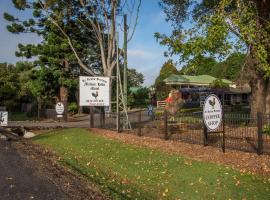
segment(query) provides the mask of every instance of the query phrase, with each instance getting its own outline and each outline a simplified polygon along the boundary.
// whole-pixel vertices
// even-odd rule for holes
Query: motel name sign
[[[110,88],[109,86],[110,82],[110,78],[108,77],[96,77],[84,76],[80,76],[80,106],[109,106],[110,97]]]

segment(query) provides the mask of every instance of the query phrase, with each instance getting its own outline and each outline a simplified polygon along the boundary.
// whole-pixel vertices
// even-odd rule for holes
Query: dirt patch
[[[25,140],[18,142],[13,142],[12,146],[17,149],[17,150],[22,157],[26,159],[30,166],[34,166],[40,175],[44,176],[48,179],[63,191],[68,197],[68,199],[81,200],[88,199],[99,200],[110,199],[103,195],[101,191],[92,183],[88,181],[80,175],[75,173],[67,167],[63,166],[58,162],[60,158],[56,156],[53,152],[51,152],[44,148],[34,143],[30,140]]]
[[[260,174],[265,176],[270,177],[270,155],[262,155],[260,156],[254,153],[248,153],[239,151],[227,150],[224,154],[221,149],[209,146],[203,147],[205,146],[200,145],[185,143],[177,141],[166,141],[162,139],[157,138],[145,137],[141,137],[131,134],[122,133],[118,133],[114,131],[105,130],[101,129],[91,129],[91,132],[101,135],[108,138],[118,140],[124,143],[131,144],[135,145],[139,147],[147,147],[153,149],[157,149],[162,150],[168,153],[174,153],[187,156],[191,158],[196,160],[214,163],[223,164],[227,166],[230,166],[244,172],[255,174]]]

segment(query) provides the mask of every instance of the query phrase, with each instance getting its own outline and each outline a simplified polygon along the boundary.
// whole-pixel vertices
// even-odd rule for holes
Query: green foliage
[[[14,67],[15,66],[9,65],[5,64],[7,63],[3,63],[1,64],[0,65],[0,105],[5,106],[9,109],[13,110],[17,105],[16,101],[18,101],[19,97],[19,95],[17,95],[18,90],[19,92],[20,86],[18,80],[18,74],[15,72]]]
[[[142,85],[144,81],[144,75],[141,73],[136,71],[136,69],[128,68],[127,71],[127,78],[128,100],[128,106],[132,108],[140,107],[144,107],[147,105],[149,89],[142,87]],[[131,89],[136,87],[136,91],[132,91]],[[123,69],[123,66],[122,65],[120,68],[123,73],[122,67]],[[123,74],[120,76],[123,77]]]
[[[148,88],[144,87],[142,88],[137,88],[139,89],[135,92],[133,92],[129,91],[128,98],[128,106],[132,107],[133,108],[145,108],[148,104],[149,106],[149,94],[150,90]]]
[[[14,16],[11,15],[7,13],[4,13],[3,16],[5,20],[6,18],[6,20],[11,22],[15,21],[15,20]]]
[[[251,0],[247,1],[233,0],[214,0],[216,1],[204,0],[196,3],[194,7],[189,1],[162,0],[162,6],[167,16],[167,20],[172,22],[175,28],[171,36],[167,36],[156,32],[155,36],[160,42],[160,44],[168,46],[170,55],[180,55],[180,61],[185,62],[192,60],[197,60],[203,56],[213,56],[221,60],[229,56],[232,52],[237,51],[241,52],[246,51],[250,54],[249,58],[255,62],[249,62],[249,68],[258,72],[262,73],[265,77],[269,77],[270,73],[269,60],[269,50],[270,34],[269,17],[264,13],[269,13],[269,8],[265,5],[269,5],[270,1],[259,1]],[[190,18],[189,14],[193,15],[193,22],[191,28],[183,29],[179,29],[185,20]],[[231,73],[228,75],[235,79]]]
[[[270,124],[266,125],[263,127],[263,133],[269,135],[270,135]]]
[[[210,87],[217,89],[229,89],[229,84],[226,83],[221,80],[223,79],[217,79],[213,81],[210,85]]]
[[[127,71],[128,87],[128,88],[133,87],[141,87],[144,81],[144,76],[143,74],[136,71],[136,69],[128,68]]]
[[[155,85],[162,83],[163,83],[164,79],[165,79],[171,75],[172,74],[176,74],[178,72],[173,62],[174,61],[170,59],[164,63],[160,70],[159,75],[156,79],[155,81]]]
[[[69,102],[68,108],[68,112],[72,114],[73,115],[77,113],[78,111],[78,106],[76,102],[71,102],[70,104]]]
[[[204,74],[212,75],[212,73],[211,73],[213,69],[217,63],[217,62],[214,58],[210,57],[199,57],[201,58],[194,59],[189,61],[187,65],[186,65],[180,70],[180,74],[191,75],[206,75]]]
[[[65,165],[100,187],[101,191],[108,195],[111,199],[203,199],[254,199],[269,199],[270,195],[268,191],[270,188],[269,181],[261,176],[257,176],[246,173],[218,164],[196,161],[172,152],[168,153],[148,148],[142,148],[127,144],[116,140],[108,139],[96,134],[89,134],[89,131],[84,129],[66,129],[64,130],[56,130],[35,137],[34,141],[52,150],[61,158],[59,162]]]
[[[29,80],[27,84],[23,85],[24,91],[29,93],[35,97],[37,101],[43,104],[54,104],[59,92],[60,87],[66,87],[70,91],[77,87],[78,83],[76,79],[79,74],[84,74],[80,70],[77,60],[71,48],[67,39],[51,21],[49,17],[57,17],[58,24],[62,27],[72,40],[73,45],[82,61],[87,65],[99,73],[102,73],[100,67],[101,66],[100,61],[99,50],[96,43],[92,38],[94,35],[93,31],[86,30],[84,26],[81,24],[77,16],[81,12],[79,11],[80,3],[78,2],[73,2],[64,0],[48,1],[42,6],[49,8],[51,16],[45,15],[44,10],[39,2],[30,2],[22,0],[13,0],[13,3],[16,8],[20,10],[31,9],[33,16],[23,20],[17,18],[7,13],[4,13],[4,18],[12,23],[7,26],[8,31],[15,34],[32,32],[38,34],[42,40],[39,44],[18,44],[18,51],[14,54],[19,57],[23,57],[34,60],[33,63],[36,67],[29,75]],[[82,21],[85,19],[79,19]]]
[[[165,79],[171,75],[173,74],[177,74],[178,72],[172,60],[171,59],[164,63],[161,69],[158,77],[156,78],[155,83],[155,87],[157,96],[157,100],[164,100],[168,95],[171,89],[171,86],[169,86],[164,83],[164,79]]]
[[[240,53],[232,53],[226,60],[219,62],[217,62],[214,58],[208,57],[202,57],[199,59],[194,60],[190,60],[187,65],[186,65],[181,69],[179,73],[181,74],[190,75],[202,75],[207,74],[217,78],[224,79],[226,79],[234,81],[240,78],[241,76],[241,71],[243,68],[245,61],[246,57],[244,54]],[[245,74],[242,78],[246,78]]]

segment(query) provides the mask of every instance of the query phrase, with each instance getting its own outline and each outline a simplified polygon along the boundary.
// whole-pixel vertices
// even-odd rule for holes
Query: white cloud
[[[153,84],[155,79],[157,76],[162,65],[166,58],[164,58],[163,53],[163,51],[159,49],[152,48],[148,50],[146,46],[136,44],[141,47],[137,48],[133,48],[128,50],[128,66],[132,68],[135,68],[136,70],[144,75],[145,79],[144,86],[149,86]]]
[[[141,58],[144,59],[150,59],[155,57],[156,55],[148,51],[139,49],[132,49],[134,50],[130,49],[132,50],[128,50],[128,56],[131,57],[135,57],[139,59]]]

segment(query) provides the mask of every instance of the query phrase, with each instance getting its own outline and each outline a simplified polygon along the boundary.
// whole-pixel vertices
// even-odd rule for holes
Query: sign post
[[[225,151],[225,133],[224,114],[221,102],[217,96],[213,94],[209,94],[211,95],[207,96],[204,102],[203,111],[203,119],[205,128],[204,133],[204,145],[205,143],[206,145],[208,132],[215,133],[223,133],[222,140],[222,148],[224,153]],[[221,125],[223,121],[222,131],[218,130]]]
[[[84,76],[80,76],[79,80],[80,90],[80,106],[89,106],[90,108],[90,127],[93,128],[94,124],[94,112],[93,107],[101,107],[110,106],[110,85],[109,87],[110,82],[110,78],[108,77],[96,77]]]
[[[7,126],[8,124],[8,112],[6,111],[0,111],[0,126]]]

